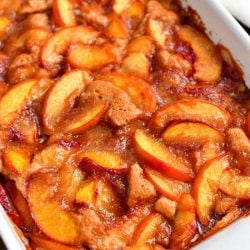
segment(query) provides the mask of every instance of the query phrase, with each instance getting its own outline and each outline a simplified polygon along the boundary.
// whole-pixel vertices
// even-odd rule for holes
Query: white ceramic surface
[[[209,34],[213,41],[221,43],[229,49],[240,64],[245,73],[244,77],[249,88],[250,86],[250,38],[246,33],[225,8],[216,0],[183,0],[183,5],[189,5],[199,13],[209,32]],[[245,250],[250,249],[250,238],[249,234],[250,230],[250,218],[243,218],[210,238],[192,249],[199,250]],[[14,231],[14,229],[1,206],[0,204],[0,233],[9,250],[24,250],[25,248]]]
[[[22,242],[19,238],[15,231],[14,227],[13,227],[12,223],[6,214],[4,210],[0,204],[0,234],[3,240],[6,245],[8,250],[24,250],[26,249]]]
[[[250,1],[248,0],[220,0],[223,5],[238,19],[247,26],[250,27],[250,14],[249,16],[250,8]]]

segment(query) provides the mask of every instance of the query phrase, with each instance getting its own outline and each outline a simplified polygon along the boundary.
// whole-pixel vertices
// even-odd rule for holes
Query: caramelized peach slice
[[[97,180],[93,179],[90,179],[85,181],[83,185],[79,190],[76,195],[76,203],[88,207],[94,207],[98,212],[104,219],[112,221],[115,217],[121,215],[121,211],[119,199],[117,195],[108,182],[102,179]]]
[[[68,205],[68,204],[72,204],[75,200],[76,194],[78,191],[85,177],[84,173],[78,168],[77,164],[72,164],[72,161],[69,160],[62,164],[58,173],[59,180],[58,191],[58,196],[63,198],[64,203]],[[69,157],[71,157],[71,153]]]
[[[24,33],[14,42],[13,47],[15,49],[23,49],[24,47],[30,51],[32,51],[32,49],[35,45],[36,46],[39,48],[43,45],[50,35],[50,31],[49,33],[47,30],[40,28],[35,28],[29,30]]]
[[[73,2],[70,0],[56,0],[54,1],[53,2],[53,14],[56,24],[63,27],[73,26],[76,25],[76,19],[73,12]]]
[[[29,166],[31,159],[31,154],[26,148],[26,150],[21,148],[15,147],[17,148],[8,148],[4,151],[3,156],[3,160],[4,164],[11,172],[15,173],[20,174],[25,171],[25,169]]]
[[[151,67],[151,64],[149,60],[144,54],[140,53],[131,53],[131,54],[127,56],[124,60],[121,68],[123,72],[126,72],[134,74],[145,79],[149,79]]]
[[[165,43],[167,39],[167,37],[164,31],[164,25],[162,21],[153,19],[154,18],[149,18],[146,25],[147,33],[150,37],[152,37],[157,45],[157,46],[161,47],[165,47]]]
[[[70,45],[78,43],[87,44],[92,44],[97,37],[98,37],[99,33],[90,27],[86,26],[76,26],[74,27],[66,28],[57,32],[47,40],[47,41],[44,45],[41,50],[40,58],[42,63],[44,67],[54,75],[58,73],[60,66],[61,61],[62,63],[62,57],[67,51]]]
[[[113,4],[113,11],[118,14],[123,14],[121,13],[125,11],[133,4],[133,0],[115,0]]]
[[[208,231],[204,234],[204,237],[208,237],[214,234],[222,229],[226,227],[243,215],[244,215],[244,211],[239,208],[235,206],[236,207],[232,207],[230,211],[220,220],[216,223],[214,227],[213,227]]]
[[[0,36],[2,36],[10,26],[11,25],[11,21],[6,17],[2,16],[0,16]]]
[[[22,15],[27,14],[29,14],[37,12],[42,12],[47,10],[52,7],[52,1],[48,0],[40,0],[38,1],[34,0],[30,0],[23,2],[19,0],[19,2],[22,2],[18,5],[21,5],[19,9],[18,7],[18,13]],[[12,1],[13,3],[13,0]]]
[[[222,148],[220,144],[216,144],[212,142],[208,142],[204,144],[200,150],[195,151],[194,155],[196,159],[195,169],[197,174],[199,169],[204,163],[213,159],[223,154],[223,152]]]
[[[8,215],[13,221],[13,222],[19,226],[21,226],[23,222],[19,214],[18,214],[11,201],[6,190],[2,184],[1,182],[0,184],[0,203]]]
[[[181,55],[176,53],[171,53],[166,50],[161,50],[156,52],[156,59],[162,67],[166,70],[177,72],[180,74],[189,75],[191,74],[193,69],[192,64]]]
[[[76,203],[81,204],[83,204],[87,206],[90,206],[94,204],[95,200],[97,186],[97,182],[94,180],[86,180],[82,186],[76,194],[75,201],[76,199]]]
[[[189,193],[191,190],[191,185],[184,182],[178,181],[170,178],[155,170],[151,168],[145,168],[145,173],[148,179],[150,180],[157,190],[159,192],[163,195],[174,201],[178,201],[183,193]]]
[[[73,217],[70,213],[63,210],[55,199],[52,199],[54,194],[52,181],[53,183],[55,178],[54,173],[41,174],[39,173],[33,176],[32,176],[28,183],[27,194],[30,210],[35,222],[42,232],[51,238],[60,242],[68,244],[75,244],[79,243],[79,234],[76,222]]]
[[[203,34],[193,28],[189,26],[182,26],[178,32],[180,39],[190,44],[196,55],[196,60],[194,64],[195,70],[196,71],[194,75],[195,78],[201,81],[208,82],[214,82],[218,80],[221,74],[222,68],[222,62],[221,57],[219,53],[213,43]]]
[[[29,211],[29,209],[27,201],[24,197],[23,195],[17,188],[14,181],[8,180],[5,185],[12,202],[13,202],[14,207],[15,207],[23,221],[23,226],[26,228],[28,228],[35,231],[37,229],[36,227]]]
[[[127,21],[129,27],[133,28],[132,29],[136,28],[142,19],[144,15],[145,9],[145,7],[141,1],[134,1],[131,6],[122,13],[122,15],[123,19]]]
[[[89,151],[82,153],[79,155],[79,159],[82,159],[81,164],[81,169],[84,171],[87,166],[87,168],[92,167],[97,171],[101,171],[105,170],[111,172],[118,173],[122,173],[127,170],[127,165],[123,158],[118,154],[107,151]]]
[[[241,175],[235,170],[231,169],[228,169],[224,170],[220,180],[220,189],[227,194],[233,197],[243,199],[250,199],[250,177]]]
[[[223,175],[223,170],[229,167],[229,159],[228,155],[223,155],[205,163],[199,170],[193,185],[193,190],[192,190],[196,203],[196,207],[198,216],[200,220],[203,225],[208,225],[209,223],[212,210],[215,205],[215,195],[219,189],[220,181]]]
[[[115,39],[127,39],[129,38],[129,34],[128,29],[125,23],[116,15],[112,15],[111,18],[111,20],[107,28],[106,29],[106,33],[108,37]]]
[[[136,228],[134,234],[133,233],[132,244],[135,245],[140,244],[152,241],[156,235],[160,230],[161,225],[164,221],[164,219],[162,215],[158,213],[153,213],[149,215],[143,220],[142,220]]]
[[[43,123],[46,129],[52,132],[55,128],[57,124],[70,109],[73,101],[84,90],[87,85],[88,81],[91,79],[89,74],[87,71],[75,70],[76,71],[71,71],[67,73],[56,82],[52,87],[47,94],[43,107]]]
[[[151,57],[154,51],[154,45],[153,41],[150,36],[144,36],[137,38],[132,41],[127,47],[127,51],[129,54],[132,53],[141,53],[148,57]]]
[[[41,249],[52,250],[85,250],[85,248],[81,247],[73,247],[61,244],[57,242],[56,242],[46,239],[33,235],[31,235],[30,238],[32,243],[33,243],[37,246],[43,248]]]
[[[134,103],[135,104],[140,108],[146,111],[147,112],[154,112],[156,108],[156,100],[155,95],[151,86],[146,82],[140,78],[129,74],[123,73],[113,73],[102,76],[102,79],[110,82],[117,87],[121,88],[122,89],[127,92],[127,93],[131,98]]]
[[[196,123],[189,122],[185,123],[181,123],[168,127],[165,131],[162,136],[164,140],[167,144],[178,144],[186,146],[197,145],[202,145],[209,141],[211,141],[215,143],[221,143],[224,141],[224,137],[222,133],[216,130],[205,124],[200,123]]]
[[[77,134],[82,133],[88,129],[98,124],[99,122],[102,118],[107,109],[107,106],[105,102],[101,102],[99,103],[95,103],[89,106],[84,108],[84,110],[79,110],[71,113],[60,123],[59,123],[57,131],[59,132]]]
[[[4,127],[9,125],[10,124],[15,120],[31,99],[34,86],[38,84],[37,80],[32,79],[30,80],[24,81],[17,84],[8,90],[5,94],[0,100],[0,125]]]
[[[154,168],[159,170],[164,173],[164,175],[171,177],[178,180],[187,181],[192,181],[194,177],[192,170],[189,166],[182,161],[175,155],[171,152],[168,149],[164,144],[158,141],[141,130],[136,130],[134,137],[135,148],[138,154],[142,159],[150,164]]]
[[[108,45],[100,46],[78,45],[73,47],[69,52],[67,59],[68,63],[74,68],[79,68],[93,70],[97,70],[109,64],[114,63],[116,62],[116,58],[113,52],[114,48],[112,45]]]
[[[168,125],[169,123],[179,121],[186,121],[201,122],[218,129],[224,129],[230,125],[231,121],[231,117],[229,113],[224,109],[220,107],[206,101],[195,99],[182,99],[175,102],[173,102],[162,107],[154,114],[151,121],[151,125],[156,128],[162,128]]]
[[[186,249],[195,235],[197,231],[196,216],[195,206],[195,202],[191,195],[189,194],[183,194],[177,206],[177,211],[173,229],[171,237],[170,245],[171,249]]]

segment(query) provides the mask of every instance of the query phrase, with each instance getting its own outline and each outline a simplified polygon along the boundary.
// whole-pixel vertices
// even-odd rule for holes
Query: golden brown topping
[[[65,250],[111,250],[115,249],[142,250],[189,249],[193,244],[225,227],[249,211],[250,189],[249,165],[250,147],[249,141],[250,129],[249,92],[244,82],[243,73],[230,53],[225,47],[213,43],[200,26],[202,22],[198,15],[182,8],[179,1],[165,0],[0,0],[0,202],[9,216],[27,238],[32,249]]]

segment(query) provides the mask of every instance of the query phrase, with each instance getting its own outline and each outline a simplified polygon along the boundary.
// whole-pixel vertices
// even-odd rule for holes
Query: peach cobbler
[[[200,18],[194,11],[182,9],[178,0],[0,0],[0,149],[0,203],[16,226],[17,230],[27,241],[27,249],[66,250],[88,249],[99,250],[141,250],[188,249],[243,216],[249,214],[250,186],[250,108],[250,93],[245,84],[241,70],[227,49],[221,45],[215,45],[206,35]]]

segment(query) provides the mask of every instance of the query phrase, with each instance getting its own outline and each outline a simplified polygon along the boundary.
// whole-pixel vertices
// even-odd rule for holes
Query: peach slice
[[[26,149],[16,147],[15,149],[14,147],[12,148],[10,147],[5,150],[3,154],[3,162],[6,167],[12,172],[15,173],[20,174],[25,171],[25,170],[29,165],[31,161],[31,153]]]
[[[151,57],[154,51],[154,44],[152,38],[149,36],[144,36],[137,38],[132,41],[127,47],[127,51],[129,54],[132,53],[141,53],[148,57]]]
[[[126,11],[133,3],[133,0],[115,0],[113,4],[113,11],[119,15],[123,13],[122,12]]]
[[[196,207],[198,216],[202,224],[206,226],[209,224],[212,209],[215,205],[215,195],[218,190],[220,185],[220,181],[223,175],[223,170],[229,167],[229,155],[223,155],[205,163],[199,170],[193,185],[193,190],[192,190],[196,203]]]
[[[195,70],[194,77],[200,81],[209,82],[214,82],[218,80],[221,74],[222,68],[222,60],[219,52],[211,41],[203,34],[191,27],[186,25],[187,26],[182,26],[178,32],[180,39],[190,44],[192,48],[196,55],[196,60],[194,64]]]
[[[164,221],[164,219],[162,215],[158,213],[153,213],[149,215],[144,219],[142,220],[136,228],[134,232],[132,240],[132,244],[135,245],[144,243],[149,242],[154,239],[154,238],[156,235],[160,230],[161,225]]]
[[[168,127],[164,132],[162,136],[166,144],[178,144],[186,146],[197,145],[203,145],[207,142],[211,141],[215,143],[221,143],[224,141],[224,137],[222,133],[216,130],[205,124],[200,123],[196,123],[189,122],[185,123],[181,123]]]
[[[23,222],[22,219],[19,214],[18,214],[11,201],[6,190],[2,184],[1,182],[0,185],[0,203],[6,212],[9,217],[11,218],[16,225],[21,226]]]
[[[76,19],[74,15],[73,8],[73,2],[70,0],[57,0],[53,1],[53,14],[56,24],[63,27],[73,26],[76,25]]]
[[[39,48],[43,45],[50,35],[51,33],[46,30],[42,28],[35,28],[29,30],[24,33],[15,41],[13,45],[13,49],[22,49],[26,47],[26,49],[28,49],[31,53],[32,48],[35,46],[39,47]]]
[[[85,250],[85,248],[81,247],[73,247],[61,244],[57,242],[56,242],[46,239],[33,235],[31,235],[30,238],[32,243],[33,243],[40,248],[48,250]]]
[[[146,25],[147,33],[150,37],[152,37],[157,45],[157,46],[161,47],[165,47],[165,43],[167,39],[167,37],[164,31],[164,25],[162,21],[153,19],[154,18],[149,18]]]
[[[148,58],[142,53],[130,53],[125,59],[124,57],[123,63],[121,68],[123,72],[126,72],[134,74],[145,79],[149,79],[150,76],[151,64]]]
[[[108,26],[105,31],[108,37],[115,39],[128,39],[129,37],[129,33],[128,29],[126,25],[118,16],[114,14],[114,15],[111,16],[111,20]]]
[[[57,131],[59,132],[77,134],[82,133],[88,129],[98,124],[107,110],[107,106],[105,102],[99,102],[101,103],[96,103],[91,105],[87,107],[83,110],[79,110],[71,113],[66,117],[65,117],[64,121],[59,124],[58,127]]]
[[[20,8],[18,8],[18,14],[24,15],[26,14],[30,14],[38,12],[42,12],[47,10],[51,8],[52,6],[52,1],[48,0],[38,0],[40,1],[33,0],[29,0],[25,2],[23,2],[19,0],[20,4],[19,3]],[[13,0],[12,1],[13,3]]]
[[[204,234],[204,236],[205,238],[210,236],[214,234],[222,229],[226,227],[243,215],[244,215],[244,211],[237,207],[232,207],[230,211],[220,220],[216,223],[214,227],[213,227],[208,231]]]
[[[85,181],[83,185],[76,194],[76,198],[75,200],[77,204],[81,204],[86,207],[94,207],[103,218],[107,220],[111,220],[111,221],[117,216],[121,215],[121,211],[119,199],[117,195],[110,184],[106,181],[103,179],[96,180],[94,179],[89,179]]]
[[[55,33],[47,41],[44,45],[41,50],[40,59],[44,67],[54,75],[56,75],[58,72],[63,58],[62,57],[67,51],[67,50],[71,44],[81,43],[84,44],[92,44],[97,37],[98,37],[99,33],[92,28],[87,26],[77,26],[73,27],[66,28]]]
[[[154,112],[157,106],[155,94],[154,93],[152,87],[139,77],[133,76],[130,74],[123,73],[119,73],[115,72],[116,73],[107,74],[103,76],[102,75],[102,79],[110,82],[117,87],[121,88],[122,89],[127,92],[127,93],[131,98],[134,104],[136,105],[147,112]]]
[[[173,230],[171,235],[170,244],[171,249],[186,249],[191,241],[195,235],[197,231],[196,216],[195,206],[195,202],[191,195],[189,194],[183,194],[177,206],[177,211],[175,220]]]
[[[156,52],[156,59],[158,62],[165,70],[170,71],[178,72],[179,74],[190,75],[192,72],[193,68],[191,63],[185,58],[180,55],[176,53],[171,53],[166,50],[161,50]]]
[[[219,187],[222,191],[231,196],[236,198],[245,199],[250,199],[250,177],[241,175],[235,170],[231,169],[228,169],[224,170],[220,179],[220,183]]]
[[[61,165],[58,174],[59,179],[58,194],[59,197],[63,197],[63,202],[68,205],[72,204],[75,200],[76,194],[78,191],[85,177],[84,173],[78,168],[77,164],[72,164],[72,161],[67,161]],[[73,152],[74,154],[74,149],[69,156],[70,158],[72,154]]]
[[[145,168],[145,173],[147,177],[155,187],[159,193],[160,192],[163,195],[172,200],[177,201],[180,199],[181,195],[185,193],[189,193],[191,190],[191,185],[187,183],[172,179],[155,170],[151,168]]]
[[[164,144],[158,141],[141,130],[136,130],[134,137],[134,143],[136,151],[141,158],[145,161],[149,163],[153,167],[161,171],[167,176],[178,180],[185,181],[193,181],[194,175],[191,168],[171,152],[168,149]]]
[[[15,207],[23,221],[23,225],[26,230],[28,228],[35,231],[37,229],[36,227],[29,211],[29,209],[27,201],[24,197],[22,193],[18,190],[14,181],[8,180],[5,185],[12,202],[13,202],[14,207]]]
[[[201,122],[206,124],[217,129],[222,130],[229,126],[231,122],[231,116],[228,111],[216,105],[209,102],[203,100],[193,99],[183,99],[173,102],[162,107],[154,114],[151,121],[151,125],[156,128],[160,129],[166,126],[172,122],[188,121],[197,122]]]
[[[30,178],[28,182],[27,194],[30,211],[35,222],[42,232],[51,238],[57,241],[68,244],[75,244],[79,243],[79,233],[76,222],[74,218],[71,213],[63,210],[55,199],[52,199],[54,194],[53,188],[54,182],[55,177],[53,173],[47,173],[45,174],[37,173]]]
[[[134,1],[131,6],[122,13],[122,15],[123,19],[127,21],[129,27],[130,27],[133,29],[135,29],[138,25],[142,19],[144,15],[145,9],[145,7],[141,1]]]
[[[106,151],[89,151],[82,153],[79,155],[79,159],[82,159],[80,165],[82,170],[85,171],[87,167],[88,168],[91,167],[95,169],[95,171],[100,172],[104,171],[105,170],[112,173],[124,173],[127,169],[127,165],[123,158],[118,154],[112,152]]]
[[[199,149],[201,150],[197,150],[194,152],[195,160],[196,158],[195,169],[196,173],[197,173],[199,169],[204,163],[213,159],[223,154],[223,152],[222,148],[220,144],[216,144],[213,142],[207,142]]]
[[[38,84],[37,80],[32,79],[30,80],[24,81],[17,84],[8,90],[5,94],[0,100],[0,125],[4,127],[7,126],[13,122],[18,116],[28,103],[31,98],[32,92],[33,87]]]
[[[95,200],[97,186],[97,182],[94,180],[86,180],[82,186],[76,194],[75,201],[76,199],[76,203],[81,204],[83,204],[87,206],[90,206],[94,204]]]
[[[52,132],[55,128],[57,124],[70,109],[73,101],[76,97],[80,95],[87,85],[88,81],[90,80],[90,76],[87,71],[75,70],[76,71],[71,71],[62,76],[52,87],[48,92],[45,99],[43,107],[43,123],[46,129]]]
[[[0,36],[2,36],[10,26],[11,25],[11,21],[6,17],[2,16],[0,16]]]
[[[109,64],[114,63],[116,62],[116,58],[113,51],[115,47],[109,44],[107,44],[102,46],[77,45],[70,49],[67,59],[68,63],[74,68],[79,68],[83,69],[96,70],[100,69],[105,66]]]

